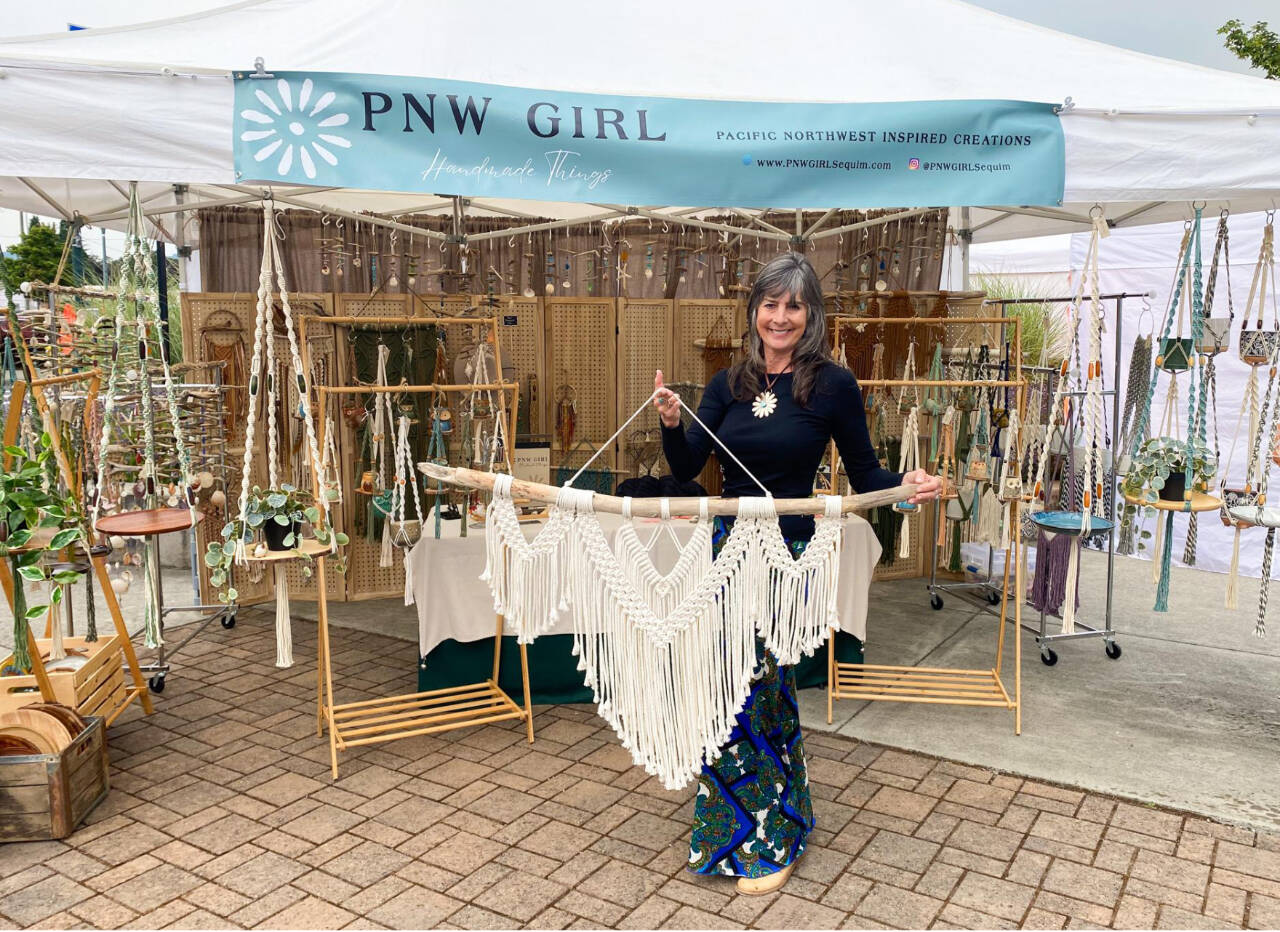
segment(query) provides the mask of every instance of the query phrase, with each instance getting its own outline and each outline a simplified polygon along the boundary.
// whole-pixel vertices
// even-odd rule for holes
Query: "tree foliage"
[[[1239,58],[1248,62],[1252,67],[1260,69],[1271,79],[1280,79],[1280,37],[1268,27],[1268,23],[1264,21],[1257,22],[1247,30],[1239,19],[1231,19],[1218,29],[1218,34],[1225,37],[1224,46]]]

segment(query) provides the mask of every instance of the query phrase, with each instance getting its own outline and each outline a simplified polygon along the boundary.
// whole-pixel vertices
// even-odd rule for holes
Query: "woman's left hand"
[[[917,469],[907,473],[903,477],[903,483],[917,486],[917,493],[908,501],[912,504],[922,504],[937,499],[941,491],[942,481],[940,477],[931,475],[924,469]]]

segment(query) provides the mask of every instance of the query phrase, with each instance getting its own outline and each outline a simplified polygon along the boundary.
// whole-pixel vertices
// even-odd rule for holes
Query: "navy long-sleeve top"
[[[834,439],[854,491],[862,493],[901,485],[902,475],[881,467],[869,438],[861,392],[854,376],[845,368],[829,361],[819,370],[806,407],[801,407],[792,397],[793,374],[785,373],[771,380],[778,408],[765,419],[752,415],[752,403],[735,400],[728,385],[727,370],[719,371],[706,387],[697,412],[699,419],[725,444],[776,498],[808,498],[812,493],[816,473],[829,441]],[[683,482],[698,476],[713,448],[717,449],[724,476],[724,497],[762,496],[761,490],[696,422],[686,430],[683,421],[679,426],[662,429],[663,449],[668,463],[675,477]],[[782,533],[789,539],[807,540],[813,535],[813,517],[792,515],[779,518]]]

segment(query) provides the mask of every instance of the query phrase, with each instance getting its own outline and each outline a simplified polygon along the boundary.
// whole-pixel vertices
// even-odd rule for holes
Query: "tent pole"
[[[958,234],[960,239],[961,265],[961,290],[970,291],[970,245],[973,235],[970,226],[970,210],[968,206],[960,207],[960,227]]]
[[[745,232],[743,228],[717,223],[686,218],[677,220],[671,214],[664,214],[648,208],[624,206],[598,203],[593,206],[614,210],[623,215],[638,216],[675,223],[681,225],[730,233],[736,235],[741,235]],[[784,242],[790,242],[791,234],[785,233],[774,233],[767,230],[756,231],[752,230],[747,235]]]
[[[811,239],[821,239],[860,229],[884,225],[893,221],[898,221],[925,214],[935,213],[939,208],[933,207],[926,207],[900,211],[874,218],[821,231],[813,235]]]

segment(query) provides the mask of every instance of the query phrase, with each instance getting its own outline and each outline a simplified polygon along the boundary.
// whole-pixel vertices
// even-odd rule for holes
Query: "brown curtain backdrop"
[[[287,240],[284,254],[289,285],[296,292],[362,292],[379,287],[389,293],[530,295],[566,297],[731,298],[750,288],[756,269],[790,245],[746,232],[737,235],[679,225],[676,221],[633,219],[607,226],[597,223],[475,241],[462,248],[360,222],[329,217],[310,211],[288,210],[275,214]],[[829,293],[852,290],[936,290],[941,275],[947,214],[940,210],[808,242],[805,249]],[[257,208],[230,206],[199,211],[202,286],[208,292],[256,292],[262,244],[262,213]],[[507,230],[537,222],[521,218],[471,218],[465,220],[468,234]],[[405,225],[443,233],[452,227],[452,218],[436,214],[397,217]],[[882,216],[893,211],[845,211],[835,212],[822,227],[828,230]],[[766,214],[761,220],[788,232],[796,228],[795,211]],[[802,231],[818,221],[824,212],[802,212]],[[708,218],[740,227],[747,222],[739,215]]]

